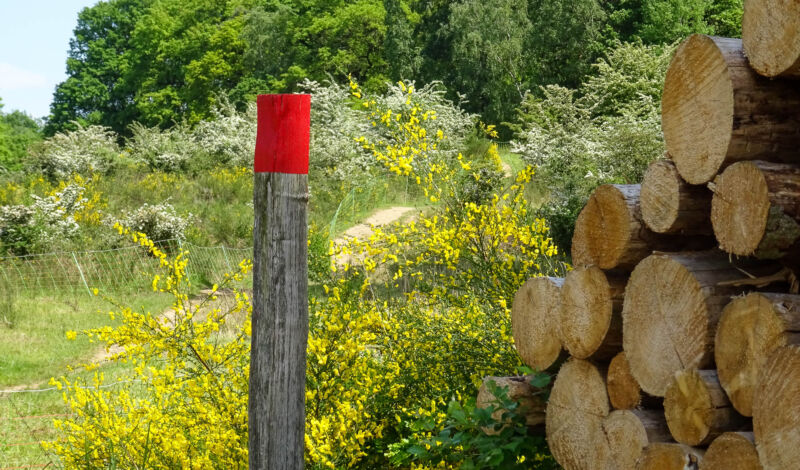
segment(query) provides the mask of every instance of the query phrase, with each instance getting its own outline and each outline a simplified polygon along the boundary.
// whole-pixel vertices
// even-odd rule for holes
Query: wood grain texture
[[[765,470],[783,470],[796,468],[800,459],[800,346],[786,346],[775,351],[769,358],[760,375],[753,404],[753,424],[756,443],[760,461]]]
[[[658,160],[649,166],[643,178],[641,193],[641,205],[642,217],[647,226],[656,233],[672,233],[708,235],[712,233],[710,221],[711,200],[712,194],[707,187],[700,185],[690,185],[682,179],[673,162],[668,160]]]
[[[640,263],[632,273],[626,289],[623,311],[623,344],[632,374],[645,392],[655,396],[663,396],[675,373],[687,368],[705,368],[713,364],[713,336],[724,306],[728,303],[731,296],[745,292],[750,288],[718,284],[722,282],[737,282],[749,279],[750,274],[756,276],[777,272],[781,267],[749,260],[737,260],[735,266],[725,253],[715,250],[707,252],[661,253],[652,255]]]
[[[715,335],[715,360],[718,371],[719,380],[737,411],[745,416],[753,416],[753,401],[759,375],[770,355],[783,346],[800,343],[800,296],[780,293],[751,293],[746,296],[734,299],[725,307]]]
[[[729,432],[721,435],[714,440],[709,446],[699,467],[699,470],[762,470],[763,468],[760,463],[754,441],[754,437],[752,432]]]
[[[528,280],[516,293],[512,305],[511,311],[512,333],[516,350],[525,364],[539,371],[547,369],[558,359],[562,349],[562,343],[560,339],[559,312],[561,305],[560,292],[564,282],[564,278],[542,277],[536,277]]]
[[[752,68],[761,75],[768,77],[780,77],[800,78],[800,2],[792,0],[744,0],[742,24],[742,37],[744,50]]]
[[[607,273],[594,266],[588,267],[576,267],[567,274],[561,292],[560,327],[562,344],[572,356],[581,359],[593,358],[600,360],[609,360],[622,349],[622,326],[621,313],[627,276]]]
[[[308,195],[307,176],[299,174],[257,173],[255,177],[254,199],[255,203],[253,303],[249,410],[249,467],[254,470],[299,470],[304,468],[305,381],[308,328],[307,241],[307,209]]]
[[[798,254],[800,248],[797,243],[800,238],[800,166],[762,161],[750,161],[733,164],[714,180],[711,219],[715,235],[722,250],[733,254],[768,259],[777,259]]]
[[[665,417],[671,433],[677,442],[693,446],[708,445],[713,439],[725,432],[747,430],[751,427],[749,421],[735,411],[720,384],[715,370],[705,370],[687,369],[677,373],[671,384],[667,389],[664,401]]]
[[[749,66],[743,52],[741,40],[694,34],[679,46],[671,62],[666,76],[662,98],[662,126],[667,150],[684,180],[691,184],[702,184],[708,182],[722,169],[735,162],[745,160],[796,161],[800,138],[800,93],[795,84],[784,80],[771,80],[757,75]]]

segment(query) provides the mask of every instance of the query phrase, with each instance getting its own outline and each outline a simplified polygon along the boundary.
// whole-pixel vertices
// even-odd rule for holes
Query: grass
[[[89,360],[100,347],[96,344],[92,344],[84,337],[80,336],[74,341],[66,340],[66,331],[81,331],[85,329],[114,324],[108,316],[109,304],[100,298],[87,295],[63,296],[57,295],[20,296],[13,300],[12,310],[6,310],[6,316],[14,319],[0,327],[0,388],[32,384],[46,383],[51,376],[62,374],[66,366],[76,362]],[[131,297],[131,304],[153,312],[163,311],[172,301],[167,295],[148,292]]]
[[[86,295],[70,296],[52,294],[32,296],[5,297],[0,327],[0,390],[31,389],[50,389],[49,378],[67,373],[67,367],[89,361],[102,347],[82,336],[72,341],[66,339],[65,332],[72,330],[77,331],[100,326],[117,324],[107,314],[110,307],[102,298]],[[51,421],[67,412],[60,392],[54,389],[41,392],[0,393],[0,469],[14,466],[54,464],[39,445],[39,441],[52,439],[56,434]],[[129,303],[153,312],[161,312],[171,304],[172,299],[169,295],[150,292],[129,297]],[[130,366],[119,364],[103,364],[102,369],[110,384]],[[68,374],[73,377],[92,375],[81,368]]]

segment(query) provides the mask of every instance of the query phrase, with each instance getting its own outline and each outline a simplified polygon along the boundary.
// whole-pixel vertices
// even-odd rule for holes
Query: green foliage
[[[35,120],[26,113],[16,110],[6,114],[2,112],[3,106],[2,99],[0,99],[0,168],[7,170],[18,170],[22,168],[28,149],[42,139],[40,123]]]
[[[79,16],[67,63],[67,79],[57,87],[46,133],[75,128],[75,123],[104,125],[127,137],[132,122],[164,129],[176,123],[195,124],[211,117],[221,96],[227,95],[240,110],[258,93],[298,91],[305,80],[342,82],[350,75],[371,91],[383,91],[390,80],[411,79],[427,82],[442,81],[449,90],[450,100],[465,94],[469,112],[479,112],[490,122],[508,121],[528,90],[539,96],[539,86],[555,84],[575,89],[592,70],[591,65],[616,40],[661,44],[675,41],[694,31],[738,36],[741,23],[741,0],[622,0],[615,2],[596,0],[473,0],[360,0],[351,2],[316,0],[112,0],[84,9]]]
[[[544,436],[533,434],[527,425],[525,416],[519,412],[520,403],[509,397],[507,387],[499,387],[495,382],[487,382],[486,387],[495,400],[484,408],[477,407],[474,398],[470,398],[463,404],[455,400],[449,402],[443,427],[439,429],[435,420],[426,416],[418,419],[410,425],[418,434],[391,446],[389,455],[393,465],[406,466],[412,463],[420,463],[437,468],[441,465],[453,465],[462,470],[483,469],[555,469],[560,468],[547,451]],[[549,381],[549,376],[541,375],[533,378],[538,382],[536,386],[545,387]],[[492,414],[502,409],[499,419],[495,419]]]
[[[518,136],[512,146],[525,160],[538,166],[541,186],[550,192],[549,202],[541,209],[552,225],[554,239],[559,246],[570,246],[575,218],[595,186],[606,183],[634,183],[640,181],[648,163],[663,155],[664,149],[660,123],[660,97],[662,84],[673,48],[617,43],[607,56],[594,64],[595,73],[577,90],[550,85],[541,90],[542,98],[528,95],[518,110],[518,123],[513,126]]]
[[[94,171],[103,172],[109,171],[119,162],[120,150],[116,142],[116,136],[110,129],[99,126],[84,126],[78,123],[75,130],[61,132],[32,149],[28,164],[29,170],[40,172],[52,180],[64,179],[75,173],[86,175]]]

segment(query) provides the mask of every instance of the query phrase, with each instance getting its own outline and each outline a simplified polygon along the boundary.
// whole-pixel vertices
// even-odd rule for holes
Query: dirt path
[[[377,211],[371,215],[361,224],[355,225],[347,230],[338,238],[333,242],[339,244],[349,239],[355,238],[358,239],[364,239],[372,235],[372,226],[384,226],[401,219],[407,213],[416,209],[412,207],[397,206]]]

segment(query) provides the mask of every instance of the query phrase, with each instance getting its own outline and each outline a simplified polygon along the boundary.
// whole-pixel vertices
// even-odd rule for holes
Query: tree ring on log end
[[[610,447],[613,460],[617,469],[633,469],[643,450],[648,444],[648,437],[644,426],[638,417],[629,410],[618,410],[610,413],[603,422],[603,428]]]
[[[744,416],[753,416],[753,398],[759,374],[770,354],[787,343],[784,323],[776,311],[773,302],[760,293],[751,293],[744,297],[736,298],[725,307],[717,329],[715,341],[715,358],[720,382],[736,410]]]
[[[641,402],[641,390],[638,383],[631,373],[629,365],[624,351],[617,354],[611,361],[608,368],[607,385],[610,403],[616,409],[635,409]]]
[[[750,0],[744,2],[744,13],[742,19],[742,32],[743,46],[750,64],[756,72],[763,76],[772,77],[783,75],[797,76],[800,72],[800,23],[797,19],[800,15],[800,3],[795,1],[779,0]]]
[[[599,187],[594,191],[577,218],[575,232],[572,242],[572,255],[575,266],[595,265],[603,269],[612,269],[617,267],[625,254],[631,239],[631,226],[638,223],[634,218],[623,194],[615,185],[604,185]]]
[[[677,373],[672,383],[667,389],[665,394],[664,405],[666,421],[672,435],[677,441],[689,445],[699,445],[706,439],[713,423],[714,413],[714,405],[709,391],[696,369],[689,369],[684,371]]]
[[[512,333],[517,351],[525,364],[537,370],[544,370],[554,363],[559,356],[561,349],[561,344],[559,328],[560,291],[564,278],[537,277],[530,279],[519,289],[514,298],[511,311]]]
[[[686,267],[673,256],[661,255],[652,255],[640,263],[632,273],[626,291],[623,310],[623,345],[631,372],[645,392],[655,396],[663,397],[676,372],[692,367],[700,367],[708,351],[709,333],[708,308],[703,287]]]
[[[787,346],[779,349],[770,356],[760,375],[753,403],[753,422],[755,439],[760,460],[766,470],[797,468],[797,464],[800,459],[800,346]]]
[[[711,443],[706,452],[700,465],[699,470],[762,470],[756,449],[752,441],[741,434],[733,432],[728,432],[719,436]],[[751,438],[753,434],[749,434]]]
[[[644,451],[637,465],[637,470],[685,470],[695,468],[702,460],[703,452],[684,445],[671,443],[655,443],[648,446]]]
[[[691,184],[701,184],[713,179],[725,161],[731,141],[731,134],[734,124],[734,89],[727,62],[722,52],[710,36],[696,34],[691,36],[679,46],[670,64],[665,80],[662,98],[662,126],[667,149],[678,170],[685,180]]]
[[[740,162],[732,165],[716,178],[711,215],[713,230],[722,250],[727,252],[744,256],[752,255],[758,248],[765,233],[770,209],[769,191],[765,177],[759,168],[752,162]]]
[[[610,411],[604,380],[597,368],[587,361],[576,359],[571,359],[561,367],[553,385],[546,413],[546,432],[548,444],[554,458],[566,470],[613,469],[610,447],[603,431],[603,421]]]
[[[681,182],[680,177],[673,165],[666,161],[658,161],[649,166],[643,178],[640,200],[643,220],[652,231],[659,233],[666,233],[672,230],[673,226],[679,215],[680,207],[680,190]]]
[[[612,317],[613,307],[611,287],[605,272],[594,266],[585,268],[577,267],[567,274],[561,292],[560,326],[562,343],[567,351],[573,356],[580,359],[585,359],[591,356],[602,344],[608,332]]]

